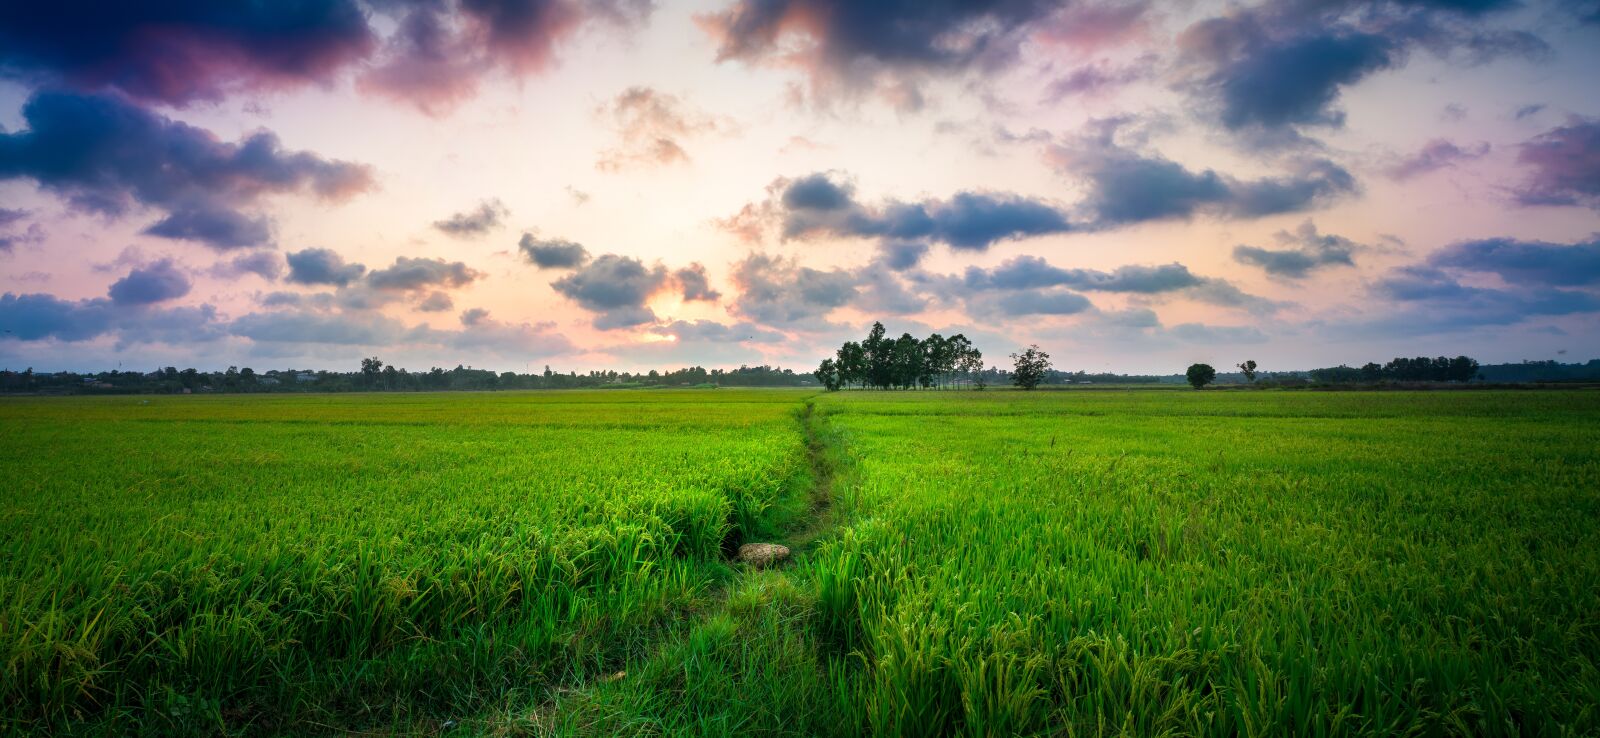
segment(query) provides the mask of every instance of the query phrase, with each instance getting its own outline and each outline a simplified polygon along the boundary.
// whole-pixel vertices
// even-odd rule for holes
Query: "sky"
[[[1224,367],[1252,358],[1266,371],[1382,361],[1395,356],[1467,354],[1487,363],[1600,356],[1600,0],[1283,0],[1258,4],[1095,0],[974,0],[962,3],[849,0],[364,0],[82,2],[0,4],[0,367],[35,371],[237,367],[355,369],[366,355],[412,370],[462,365],[508,372],[774,364],[805,371],[880,320],[892,334],[965,333],[992,363],[1036,343],[1066,370],[1173,373],[1196,361]]]

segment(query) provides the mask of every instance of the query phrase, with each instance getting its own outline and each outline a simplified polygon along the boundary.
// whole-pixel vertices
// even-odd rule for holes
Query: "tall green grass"
[[[641,641],[726,576],[722,549],[760,531],[806,466],[793,395],[721,391],[708,403],[703,393],[652,393],[649,403],[624,393],[271,398],[52,399],[0,401],[0,632],[0,719],[11,729],[125,733],[303,732],[400,724],[466,712],[513,691],[535,693],[615,667]]]
[[[0,405],[0,502],[0,714],[13,732],[137,734],[313,734],[360,730],[421,734],[713,736],[1304,735],[1596,735],[1600,720],[1600,394],[1583,392],[1359,393],[1083,392],[809,393],[722,391],[312,397],[4,400]],[[793,544],[795,565],[755,573],[724,562],[733,545],[754,536]]]
[[[837,501],[856,522],[815,556],[819,628],[842,637],[865,666],[851,684],[858,726],[879,735],[1586,735],[1600,728],[1600,396],[1588,393],[1319,394],[1127,393],[939,396],[840,394],[824,401],[832,424],[847,438],[852,479]]]

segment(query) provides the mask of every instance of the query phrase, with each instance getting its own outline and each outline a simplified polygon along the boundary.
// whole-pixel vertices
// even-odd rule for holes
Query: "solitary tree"
[[[1037,345],[1030,345],[1023,353],[1010,355],[1015,362],[1015,366],[1012,377],[1014,385],[1025,390],[1033,390],[1045,376],[1051,367],[1050,358],[1048,354],[1039,349]]]
[[[1237,365],[1237,366],[1248,382],[1254,383],[1257,375],[1257,363],[1253,360],[1248,360]]]
[[[1206,364],[1196,363],[1187,368],[1186,375],[1187,381],[1197,390],[1214,381],[1216,376],[1216,372],[1214,368]]]

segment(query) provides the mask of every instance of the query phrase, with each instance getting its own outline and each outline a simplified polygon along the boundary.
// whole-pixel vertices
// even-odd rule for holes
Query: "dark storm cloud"
[[[1463,147],[1444,139],[1434,139],[1425,144],[1420,150],[1396,163],[1387,170],[1388,177],[1400,181],[1404,181],[1445,168],[1452,167],[1461,162],[1476,160],[1488,154],[1491,147],[1486,143]]]
[[[293,2],[257,2],[249,0],[153,0],[138,2],[97,2],[90,0],[60,0],[52,2],[0,2],[0,74],[25,81],[72,85],[84,89],[113,86],[134,97],[179,105],[196,100],[216,100],[233,88],[268,88],[327,81],[341,67],[366,57],[376,44],[365,14],[355,0],[300,0]]]
[[[450,218],[433,222],[434,228],[452,236],[461,237],[474,237],[483,235],[501,226],[503,219],[509,212],[497,198],[483,201],[475,210],[453,214]]]
[[[1293,171],[1284,176],[1242,180],[1209,169],[1194,171],[1159,155],[1142,153],[1114,143],[1115,126],[1072,143],[1051,147],[1050,159],[1064,175],[1082,180],[1089,188],[1081,207],[1092,218],[1095,229],[1168,219],[1185,219],[1201,214],[1225,218],[1252,218],[1316,209],[1359,190],[1353,176],[1345,169],[1326,159],[1303,160],[1293,165]]]
[[[1244,245],[1235,246],[1233,257],[1236,262],[1256,266],[1273,275],[1295,279],[1303,278],[1313,271],[1330,266],[1354,266],[1353,253],[1364,247],[1348,239],[1337,235],[1319,233],[1312,221],[1306,221],[1293,233],[1279,232],[1278,243],[1292,248],[1273,249]]]
[[[768,325],[818,325],[828,313],[851,302],[858,294],[859,276],[839,269],[824,271],[798,265],[791,259],[762,254],[752,254],[734,266],[733,280],[741,292],[732,305],[733,312],[749,320]]]
[[[374,270],[367,274],[364,284],[378,290],[406,291],[428,288],[456,288],[463,287],[482,277],[483,273],[469,267],[463,262],[449,262],[439,259],[405,257],[401,255],[391,267]]]
[[[1218,116],[1223,125],[1234,130],[1254,126],[1271,129],[1300,124],[1342,125],[1344,114],[1333,106],[1342,88],[1396,62],[1399,51],[1393,40],[1380,35],[1348,31],[1335,31],[1318,35],[1298,35],[1281,40],[1270,38],[1260,26],[1234,18],[1214,18],[1197,24],[1185,31],[1179,42],[1190,61],[1211,66],[1212,72],[1197,83],[1199,90],[1218,105]]]
[[[1344,90],[1375,73],[1404,65],[1411,50],[1417,48],[1463,63],[1482,63],[1505,55],[1539,59],[1549,53],[1549,46],[1529,32],[1491,28],[1485,16],[1518,5],[1512,2],[1453,2],[1416,0],[1381,4],[1356,0],[1299,0],[1263,4],[1195,22],[1177,40],[1182,68],[1189,72],[1179,85],[1224,127],[1259,145],[1304,143],[1298,131],[1303,126],[1341,127],[1346,115],[1337,103]]]
[[[982,251],[999,242],[1070,231],[1071,227],[1064,212],[1049,203],[1006,193],[959,192],[947,200],[926,200],[918,202],[888,201],[877,207],[869,207],[855,200],[853,185],[833,175],[817,173],[781,184],[776,206],[784,239],[824,236],[880,238],[902,241],[923,239],[948,245],[956,249]]]
[[[1518,161],[1530,170],[1529,178],[1515,193],[1519,202],[1525,205],[1584,206],[1600,211],[1600,120],[1578,120],[1551,130],[1525,143],[1520,147]]]
[[[247,274],[255,274],[268,281],[273,281],[283,274],[284,259],[275,252],[269,251],[258,251],[243,254],[227,260],[217,262],[208,271],[212,276],[225,279],[235,279]]]
[[[581,266],[589,260],[589,253],[582,245],[575,242],[559,239],[541,240],[526,232],[521,238],[518,247],[528,261],[541,269],[573,269]]]
[[[714,302],[721,298],[721,293],[711,288],[709,282],[705,267],[697,262],[674,272],[674,277],[682,291],[684,301],[703,301]]]
[[[145,111],[114,95],[47,91],[34,94],[22,107],[26,130],[0,135],[0,180],[26,178],[63,197],[75,209],[118,216],[139,205],[164,210],[168,214],[146,231],[152,235],[195,240],[219,249],[258,246],[271,241],[268,221],[238,211],[264,194],[309,191],[325,199],[341,199],[370,187],[371,175],[367,167],[282,149],[274,134],[259,132],[234,145],[219,141],[209,132]]]
[[[657,316],[644,304],[668,283],[670,278],[666,268],[658,264],[648,267],[637,259],[606,253],[573,273],[551,283],[555,290],[596,315],[594,326],[602,330],[632,326],[655,321]]]
[[[359,264],[346,263],[342,256],[330,249],[322,248],[312,248],[288,254],[286,258],[290,271],[287,281],[301,284],[316,285],[322,284],[344,286],[361,277],[366,271],[366,266]]]
[[[169,259],[163,259],[152,264],[131,270],[129,274],[113,283],[109,289],[109,296],[114,304],[119,306],[144,305],[180,298],[189,293],[192,287],[190,278]]]
[[[106,298],[71,301],[47,294],[5,294],[0,296],[0,339],[27,341],[54,340],[69,342],[85,341],[108,335],[116,335],[118,349],[129,345],[155,342],[185,344],[215,340],[223,334],[213,306],[162,308],[151,305],[119,305]]]
[[[1567,244],[1497,238],[1455,243],[1430,255],[1428,265],[1472,272],[1496,274],[1510,285],[1530,288],[1547,287],[1587,287],[1600,286],[1600,240]]]

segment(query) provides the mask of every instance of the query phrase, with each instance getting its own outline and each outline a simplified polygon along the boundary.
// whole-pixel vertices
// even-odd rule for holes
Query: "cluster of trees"
[[[1468,356],[1442,357],[1422,357],[1408,358],[1398,357],[1383,365],[1368,363],[1358,368],[1343,365],[1312,370],[1307,374],[1313,382],[1335,384],[1360,383],[1375,383],[1387,381],[1408,382],[1467,382],[1479,377],[1480,364]]]
[[[373,357],[364,359],[356,372],[339,372],[287,369],[258,372],[248,367],[213,372],[167,367],[150,372],[114,371],[96,373],[13,371],[0,371],[0,393],[91,394],[231,393],[486,390],[519,389],[593,389],[598,388],[816,386],[809,376],[774,366],[742,366],[736,369],[709,369],[697,366],[665,372],[654,370],[638,373],[603,371],[556,373],[546,367],[543,373],[498,372],[459,366],[451,370],[435,367],[427,371],[409,371]]]
[[[864,341],[843,343],[833,358],[824,359],[815,373],[816,378],[829,390],[851,387],[881,389],[943,388],[960,385],[982,387],[985,381],[982,355],[963,334],[956,334],[947,338],[936,333],[920,341],[907,332],[896,339],[888,338],[882,322],[875,322]]]

